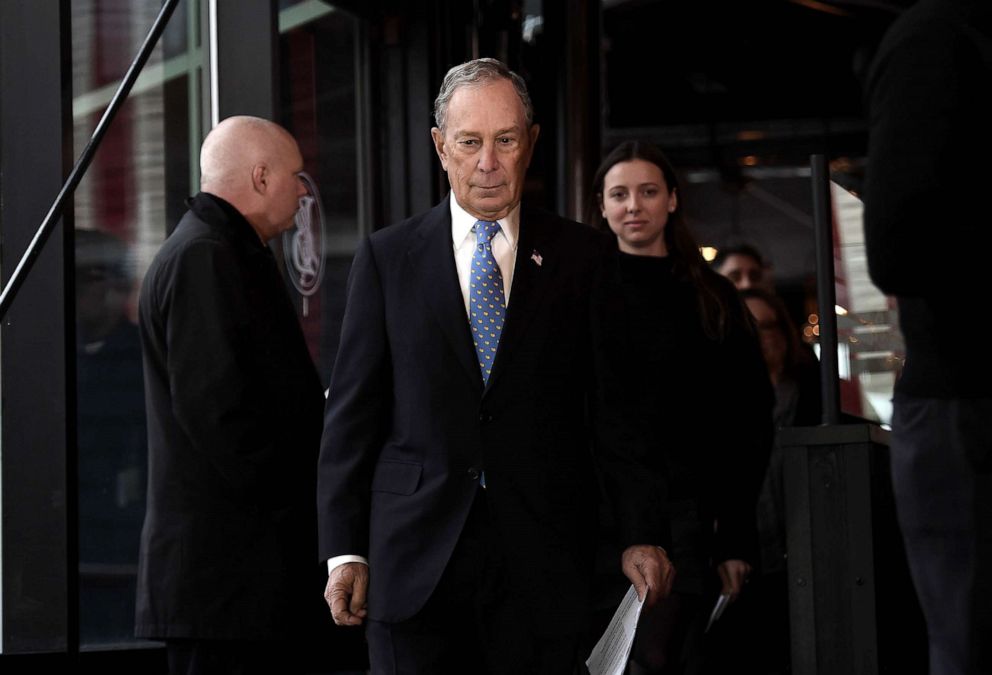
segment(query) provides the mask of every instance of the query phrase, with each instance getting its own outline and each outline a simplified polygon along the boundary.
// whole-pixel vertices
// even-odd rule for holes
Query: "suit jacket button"
[[[490,423],[493,419],[492,415],[484,411],[480,412],[479,419],[481,423]]]
[[[480,475],[478,468],[474,467],[470,467],[467,472],[468,475],[471,480],[477,480]]]

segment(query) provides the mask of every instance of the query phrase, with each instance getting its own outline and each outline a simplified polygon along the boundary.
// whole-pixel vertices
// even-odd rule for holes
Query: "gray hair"
[[[524,80],[500,61],[492,58],[480,58],[452,67],[445,76],[434,104],[434,117],[436,126],[443,132],[445,131],[448,106],[452,97],[457,89],[462,86],[471,86],[503,80],[509,80],[514,87],[523,106],[528,129],[533,121],[533,107]]]

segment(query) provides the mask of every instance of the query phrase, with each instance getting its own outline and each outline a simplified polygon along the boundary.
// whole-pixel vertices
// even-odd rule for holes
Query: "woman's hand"
[[[722,584],[722,589],[721,593],[729,596],[729,601],[734,602],[740,593],[752,570],[751,566],[747,562],[737,559],[731,559],[723,562],[716,568]]]

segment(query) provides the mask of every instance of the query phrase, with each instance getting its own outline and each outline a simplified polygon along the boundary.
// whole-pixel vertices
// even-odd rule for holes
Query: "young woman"
[[[754,507],[772,442],[772,394],[761,352],[748,315],[732,284],[707,267],[681,216],[681,197],[675,173],[661,151],[647,143],[625,142],[607,156],[596,174],[594,187],[599,215],[617,238],[619,263],[630,320],[629,340],[637,366],[628,374],[654,447],[653,468],[668,477],[673,550],[668,552],[678,572],[672,596],[643,613],[633,656],[636,672],[691,673],[708,671],[709,650],[703,648],[703,635],[717,591],[736,600],[758,558]],[[720,634],[720,620],[708,633],[708,638]]]

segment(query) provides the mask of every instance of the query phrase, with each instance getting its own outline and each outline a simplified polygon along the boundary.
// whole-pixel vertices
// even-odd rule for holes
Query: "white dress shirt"
[[[457,272],[466,310],[466,318],[468,314],[470,289],[471,265],[476,243],[476,237],[472,231],[477,219],[462,209],[452,196],[449,200],[451,215],[453,248]],[[508,307],[510,296],[510,292],[515,265],[519,228],[520,207],[519,203],[505,218],[499,219],[500,229],[491,241],[493,254],[502,275],[505,301]]]
[[[459,284],[464,301],[467,322],[470,297],[470,282],[472,258],[476,244],[476,237],[472,230],[478,219],[468,213],[458,204],[453,195],[449,195],[452,230],[452,244]],[[502,276],[504,288],[504,297],[508,307],[519,237],[520,207],[518,203],[505,218],[499,219],[500,229],[491,241],[493,254]],[[329,575],[337,566],[352,562],[368,564],[366,557],[355,555],[340,555],[328,559],[327,563]]]

